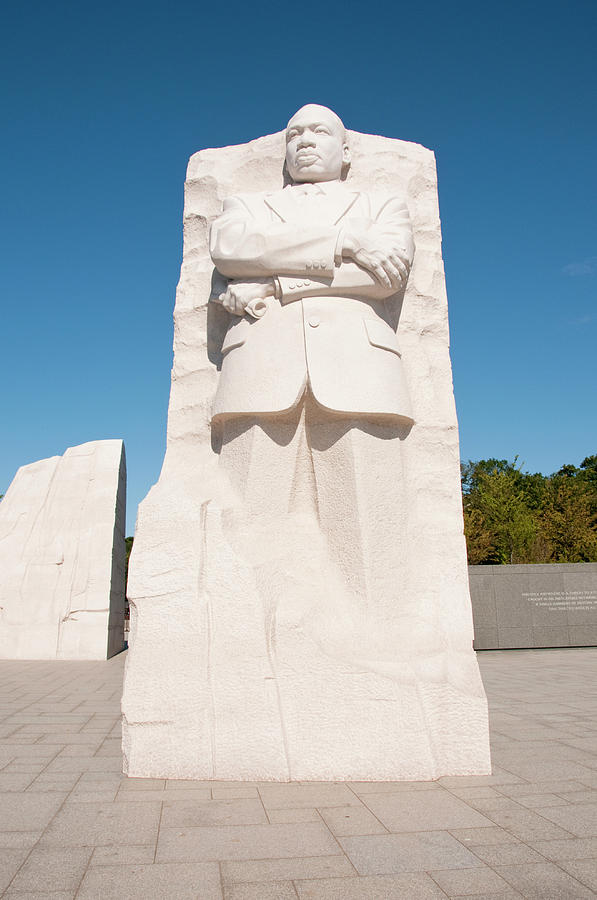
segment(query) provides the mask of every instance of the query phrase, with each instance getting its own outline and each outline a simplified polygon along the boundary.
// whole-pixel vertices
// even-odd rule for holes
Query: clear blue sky
[[[323,2],[242,4],[186,2],[21,2],[4,6],[0,58],[2,91],[1,198],[2,299],[0,491],[6,490],[18,467],[88,440],[121,437],[125,439],[129,469],[128,534],[133,531],[137,505],[158,477],[164,451],[171,359],[173,303],[181,258],[182,191],[187,158],[199,148],[238,143],[281,129],[294,109],[311,100],[334,107],[350,128],[420,142],[437,153],[452,340],[452,354],[463,459],[519,456],[528,470],[549,473],[597,451],[596,399],[597,277],[597,7],[595,0],[560,2]]]

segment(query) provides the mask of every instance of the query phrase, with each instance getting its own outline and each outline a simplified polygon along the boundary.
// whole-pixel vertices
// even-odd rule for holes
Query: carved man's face
[[[328,108],[317,105],[308,105],[299,110],[289,121],[286,132],[286,163],[289,174],[294,182],[311,183],[331,181],[340,179],[343,167],[350,162],[349,150],[346,141],[345,129],[340,119]]]

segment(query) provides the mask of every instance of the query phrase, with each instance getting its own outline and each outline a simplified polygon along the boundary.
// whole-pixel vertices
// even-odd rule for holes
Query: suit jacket
[[[223,361],[213,409],[214,418],[239,414],[275,413],[290,410],[298,403],[308,384],[321,407],[351,415],[384,415],[413,421],[396,334],[386,320],[385,300],[396,291],[384,287],[362,267],[341,259],[342,231],[349,219],[365,220],[381,246],[393,245],[409,269],[414,249],[408,210],[400,198],[354,191],[336,182],[313,185],[309,198],[301,186],[290,186],[272,193],[236,196],[225,201],[222,214],[211,226],[210,253],[218,271],[231,280],[270,276],[277,277],[278,298],[271,298],[262,319],[232,316],[222,347]]]

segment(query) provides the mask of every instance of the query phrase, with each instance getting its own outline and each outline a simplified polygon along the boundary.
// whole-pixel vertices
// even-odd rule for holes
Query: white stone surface
[[[88,442],[68,449],[63,456],[45,459],[20,468],[0,505],[0,659],[107,659],[123,649],[125,583],[124,579],[125,553],[124,535],[126,490],[126,468],[123,442],[118,440]]]
[[[410,408],[372,410],[365,423],[325,411],[309,400],[302,412],[241,423],[221,408],[213,430],[209,426],[230,315],[208,297],[234,302],[210,257],[207,233],[227,198],[281,189],[284,132],[229,148],[203,151],[192,156],[187,173],[183,265],[176,299],[174,354],[166,455],[160,478],[140,507],[129,575],[132,635],[123,695],[125,771],[134,776],[250,780],[408,780],[490,772],[486,700],[472,647],[472,627],[460,493],[458,434],[452,385],[434,153],[414,143],[348,132],[352,163],[345,187],[363,196],[403,196],[412,219],[416,252],[403,302],[400,290],[388,300],[386,319],[396,328]],[[270,296],[264,316],[232,321],[254,331],[279,316],[279,342],[307,301],[292,302],[281,312]],[[333,326],[342,345],[342,315]]]

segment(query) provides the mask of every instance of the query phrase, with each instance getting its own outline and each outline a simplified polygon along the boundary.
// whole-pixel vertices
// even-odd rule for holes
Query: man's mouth
[[[308,151],[299,151],[296,158],[298,163],[307,164],[311,164],[319,159],[318,155],[312,152]]]

